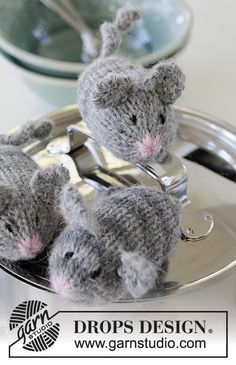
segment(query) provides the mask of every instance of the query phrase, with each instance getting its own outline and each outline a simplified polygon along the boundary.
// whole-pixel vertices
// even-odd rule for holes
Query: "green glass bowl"
[[[86,67],[81,58],[81,41],[79,35],[75,32],[56,15],[37,0],[0,0],[0,48],[6,53],[18,60],[29,69],[49,75],[74,79]],[[124,41],[122,51],[144,65],[150,65],[156,63],[158,59],[165,58],[174,54],[185,45],[191,29],[192,17],[190,10],[183,0],[85,0],[74,0],[74,3],[83,19],[94,33],[99,38],[98,28],[104,20],[111,20],[118,8],[127,4],[138,7],[142,13],[142,17],[132,29]]]

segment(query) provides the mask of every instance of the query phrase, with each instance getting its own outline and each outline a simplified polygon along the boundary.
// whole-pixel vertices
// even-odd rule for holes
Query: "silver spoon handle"
[[[92,33],[84,21],[80,16],[77,9],[74,6],[71,2],[70,0],[58,0],[58,3],[62,5],[61,6],[56,4],[55,1],[56,0],[49,0],[58,6],[58,9],[63,9],[64,6],[64,11],[67,10],[67,17],[71,19],[80,33],[90,33],[92,37],[93,35]]]
[[[91,58],[93,58],[97,55],[97,51],[96,42],[92,33],[85,23],[79,15],[77,9],[73,8],[71,3],[66,4],[66,1],[61,1],[58,3],[54,0],[38,0],[54,12],[79,34],[81,38],[83,45],[84,50],[86,51]]]

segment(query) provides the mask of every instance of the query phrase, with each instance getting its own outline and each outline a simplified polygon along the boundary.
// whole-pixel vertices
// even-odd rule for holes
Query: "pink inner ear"
[[[52,287],[55,291],[55,292],[64,297],[69,299],[73,299],[75,293],[75,289],[73,285],[69,279],[62,275],[53,275],[51,279],[51,283]]]
[[[37,234],[38,235],[29,236],[27,237],[19,243],[19,248],[20,254],[24,257],[28,258],[36,256],[36,255],[42,251],[44,246],[40,239],[39,235]]]
[[[137,141],[136,143],[141,156],[141,157],[145,159],[150,157],[156,154],[160,153],[162,147],[160,137],[160,135],[156,135],[155,137],[151,137],[151,136],[147,134],[146,136],[141,139],[141,141]]]

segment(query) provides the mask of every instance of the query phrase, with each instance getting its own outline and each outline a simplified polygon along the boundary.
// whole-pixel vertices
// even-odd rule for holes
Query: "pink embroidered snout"
[[[30,257],[32,257],[36,255],[42,251],[43,247],[43,245],[40,239],[39,235],[34,235],[30,237],[27,237],[19,243],[19,250],[21,255],[27,258]]]
[[[57,293],[64,297],[69,299],[73,299],[75,293],[75,289],[70,280],[65,277],[62,275],[60,276],[53,276],[51,279],[51,283],[52,287],[55,291]]]
[[[160,139],[160,135],[156,135],[155,137],[151,137],[151,136],[147,134],[145,137],[143,137],[141,141],[137,141],[136,143],[141,156],[141,157],[145,159],[157,154],[160,152],[162,147]]]

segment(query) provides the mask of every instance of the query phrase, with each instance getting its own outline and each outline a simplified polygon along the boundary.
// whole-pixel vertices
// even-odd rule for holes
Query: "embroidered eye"
[[[132,117],[130,118],[133,124],[135,125],[137,123],[137,119],[136,115],[132,115]]]
[[[36,225],[38,225],[39,221],[39,219],[38,215],[36,215],[35,220]]]
[[[67,252],[64,257],[66,258],[64,259],[70,259],[72,256],[73,258],[74,252]]]
[[[12,225],[8,223],[7,224],[6,222],[5,227],[9,233],[13,234],[14,233],[13,230]]]
[[[100,266],[99,268],[91,273],[90,276],[92,279],[96,279],[101,273],[102,270]]]
[[[160,116],[160,120],[162,125],[164,125],[164,124],[166,120],[166,118],[165,114],[161,113]]]

